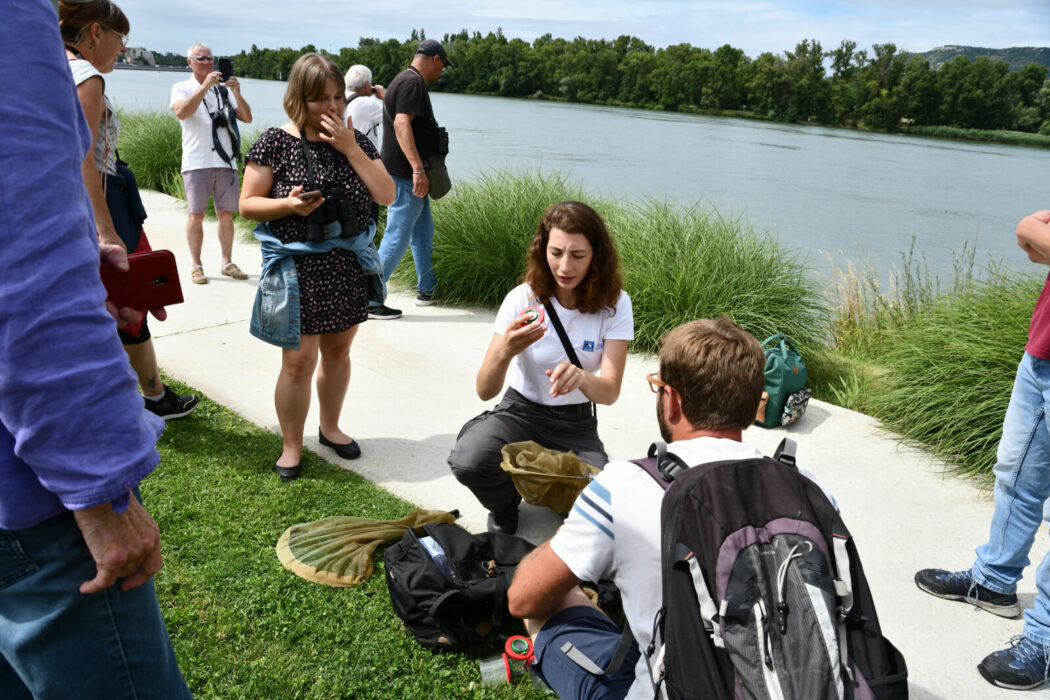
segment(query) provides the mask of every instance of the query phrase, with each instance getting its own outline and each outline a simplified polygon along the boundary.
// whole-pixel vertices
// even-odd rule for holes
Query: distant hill
[[[915,54],[927,58],[933,70],[939,69],[943,64],[960,55],[964,55],[973,60],[981,56],[1007,61],[1012,71],[1016,71],[1031,63],[1038,63],[1050,68],[1050,47],[1017,47],[1002,49],[997,49],[963,46],[942,46],[923,53]]]

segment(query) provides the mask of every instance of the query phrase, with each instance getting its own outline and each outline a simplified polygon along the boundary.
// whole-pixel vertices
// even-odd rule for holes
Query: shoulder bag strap
[[[570,361],[576,366],[582,369],[582,365],[568,338],[560,319],[552,303],[548,300],[544,305],[548,317],[552,322],[562,344]]]
[[[548,300],[544,305],[548,317],[553,324],[569,360],[576,366],[583,369],[578,356],[572,346],[565,330],[552,303]],[[597,414],[596,405],[592,400],[591,405],[593,414],[596,419]]]

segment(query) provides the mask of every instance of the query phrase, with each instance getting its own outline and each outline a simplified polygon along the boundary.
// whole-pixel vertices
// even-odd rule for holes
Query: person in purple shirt
[[[145,410],[106,306],[99,275],[100,251],[79,167],[92,141],[62,49],[55,12],[46,0],[6,3],[0,13],[0,56],[8,67],[9,94],[0,104],[0,240],[4,269],[0,276],[0,694],[5,698],[189,697],[162,618],[151,578],[163,565],[158,528],[138,499],[137,484],[159,464],[156,442],[164,421]],[[126,258],[118,251],[102,250],[107,260],[126,270]]]

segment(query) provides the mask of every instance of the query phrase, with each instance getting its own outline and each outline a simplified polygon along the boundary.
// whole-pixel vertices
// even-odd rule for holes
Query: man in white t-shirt
[[[552,539],[532,552],[518,568],[508,595],[510,613],[523,619],[536,647],[535,669],[562,698],[652,698],[653,692],[645,658],[638,652],[650,644],[654,618],[661,604],[660,511],[664,491],[647,472],[631,462],[613,461],[580,495],[566,521]],[[726,316],[689,322],[665,335],[660,352],[660,372],[647,378],[657,397],[657,419],[662,436],[672,452],[689,465],[761,457],[759,450],[742,442],[742,431],[753,422],[763,388],[764,353],[758,341]],[[621,593],[625,614],[639,646],[631,651],[618,671],[600,677],[589,673],[560,650],[567,641],[602,668],[610,661],[622,633],[581,591],[579,582],[612,579]]]
[[[350,67],[345,74],[346,90],[346,106],[343,119],[351,118],[354,129],[366,135],[378,152],[381,147],[378,129],[383,117],[384,101],[386,92],[383,85],[372,83],[372,74],[369,68],[359,63]]]
[[[349,120],[353,128],[366,136],[378,152],[381,148],[379,133],[379,126],[382,121],[386,91],[383,85],[372,83],[372,74],[369,68],[361,64],[354,64],[345,73],[346,93],[346,105],[343,116],[344,122]],[[380,206],[377,202],[371,201],[370,218],[378,223]]]
[[[197,284],[206,284],[208,280],[201,261],[204,216],[210,195],[214,198],[222,260],[221,274],[236,279],[246,279],[247,275],[232,262],[233,228],[232,213],[237,210],[239,197],[238,165],[239,151],[239,138],[236,131],[236,121],[252,122],[251,108],[241,95],[238,79],[232,76],[225,77],[215,67],[213,52],[207,45],[198,43],[190,46],[187,52],[187,61],[193,72],[193,77],[172,85],[170,105],[182,128],[182,169],[189,215],[186,232],[192,262],[191,281]]]

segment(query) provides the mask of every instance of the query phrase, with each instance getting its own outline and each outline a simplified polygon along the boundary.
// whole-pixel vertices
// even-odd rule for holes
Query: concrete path
[[[991,495],[961,481],[944,477],[936,464],[881,432],[873,418],[814,400],[803,420],[786,430],[749,429],[744,436],[769,455],[785,433],[799,441],[799,461],[813,471],[834,493],[862,557],[884,631],[908,659],[912,698],[1003,698],[1012,694],[988,685],[975,668],[986,654],[1001,648],[1023,628],[1021,620],[1006,620],[963,604],[938,600],[917,590],[912,580],[916,570],[927,567],[961,569],[971,565],[974,547],[985,540],[992,509]],[[353,372],[341,427],[360,441],[364,456],[349,463],[316,443],[316,396],[306,426],[308,447],[332,462],[355,471],[410,502],[431,508],[460,509],[464,526],[476,532],[485,528],[485,511],[450,474],[445,461],[463,422],[495,403],[481,402],[474,393],[474,377],[490,338],[494,315],[488,311],[414,306],[414,295],[394,293],[389,304],[406,312],[402,320],[365,322],[352,347]],[[214,220],[206,223],[204,258],[209,285],[192,285],[184,232],[186,215],[184,203],[158,193],[142,192],[149,218],[145,225],[153,247],[173,249],[181,269],[185,304],[169,308],[169,321],[151,324],[160,364],[166,373],[191,385],[260,426],[278,432],[272,393],[280,365],[280,351],[250,336],[247,328],[260,268],[260,249],[252,242],[237,241],[234,259],[251,278],[240,282],[221,276]],[[657,368],[653,357],[630,356],[621,397],[614,406],[599,408],[601,435],[613,460],[641,457],[656,438],[655,401],[643,376]],[[523,505],[520,534],[538,542],[552,533],[559,521],[548,511]],[[1032,566],[1019,589],[1022,606],[1030,606],[1035,596]],[[1047,551],[1048,538],[1042,528],[1031,558],[1037,563]],[[258,465],[261,472],[270,470],[270,462]]]

